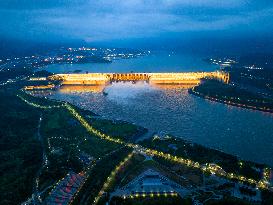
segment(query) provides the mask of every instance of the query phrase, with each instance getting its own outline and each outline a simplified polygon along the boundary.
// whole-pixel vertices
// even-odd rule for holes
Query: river
[[[121,83],[110,84],[103,90],[109,95],[104,95],[100,91],[104,88],[94,87],[64,87],[56,91],[50,91],[49,97],[55,99],[68,101],[85,109],[88,109],[108,119],[119,119],[128,121],[142,126],[147,128],[152,132],[169,133],[185,139],[241,157],[243,159],[267,164],[273,167],[273,115],[266,113],[234,107],[202,99],[188,94],[187,89],[180,86],[154,86],[144,83]],[[132,67],[127,67],[131,62],[122,64],[123,59],[118,62],[121,67],[112,68],[116,72],[127,71]],[[60,64],[57,69],[53,64],[48,70],[55,69],[56,72],[62,72]],[[98,72],[86,65],[80,65],[91,72]],[[166,69],[166,64],[158,68],[161,71],[170,71]],[[176,63],[174,63],[171,71],[176,71]],[[72,65],[74,70],[78,69],[79,65]],[[198,69],[193,65],[190,69],[194,71]],[[141,59],[129,59],[129,61],[133,60],[141,61]],[[145,64],[142,61],[138,66]],[[204,68],[205,71],[210,68]],[[106,69],[101,72],[107,72]],[[136,71],[142,72],[141,69]]]
[[[150,55],[134,58],[123,59],[115,60],[111,63],[99,63],[77,64],[55,64],[42,68],[54,73],[67,73],[72,72],[76,70],[80,70],[83,72],[132,72],[130,71],[137,72],[179,72],[202,71],[213,71],[217,68],[202,60],[207,56],[205,56],[198,54],[177,53],[173,52],[152,52]]]

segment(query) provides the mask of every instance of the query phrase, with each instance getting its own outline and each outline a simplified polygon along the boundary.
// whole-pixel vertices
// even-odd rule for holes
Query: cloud
[[[231,0],[227,1],[211,0],[130,0],[125,1],[115,0],[98,0],[94,1],[88,0],[15,0],[6,1],[4,0],[0,2],[0,31],[4,34],[22,38],[30,37],[33,38],[73,38],[96,41],[115,39],[150,37],[165,35],[171,35],[175,33],[206,31],[220,31],[224,30],[235,33],[246,32],[250,29],[259,32],[264,32],[273,27],[269,22],[273,21],[273,16],[272,12],[273,4],[265,0],[258,1],[250,0]]]
[[[82,0],[0,0],[0,7],[1,9],[14,10],[31,10],[44,9],[59,8],[63,7],[64,8],[69,6],[73,6],[76,3],[83,3],[88,1]]]

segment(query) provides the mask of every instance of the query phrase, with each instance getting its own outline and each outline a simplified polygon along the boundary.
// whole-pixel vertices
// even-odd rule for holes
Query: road
[[[39,191],[39,185],[40,177],[42,173],[42,170],[47,166],[48,162],[46,151],[43,139],[40,132],[41,125],[43,118],[43,116],[41,112],[40,117],[38,122],[37,131],[37,139],[40,141],[42,148],[43,157],[40,169],[37,171],[35,179],[34,178],[33,192],[32,196],[25,202],[21,203],[24,204],[32,204],[37,205],[42,203],[41,198],[40,200],[40,195],[46,191],[47,189],[51,187],[51,186],[46,187],[45,189],[40,192]]]

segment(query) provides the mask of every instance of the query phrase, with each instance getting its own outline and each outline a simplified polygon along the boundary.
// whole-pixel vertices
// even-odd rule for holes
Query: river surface
[[[77,64],[58,64],[50,65],[42,69],[55,73],[67,73],[72,72],[76,70],[80,70],[82,72],[129,72],[133,71],[134,72],[179,72],[202,71],[214,71],[217,67],[209,64],[202,60],[207,57],[202,55],[168,52],[154,52],[149,55],[136,58],[123,59],[115,60],[111,63],[99,63]]]
[[[77,86],[63,87],[56,91],[51,91],[47,93],[50,98],[67,101],[83,108],[88,109],[108,119],[119,119],[128,121],[142,126],[148,128],[150,132],[169,133],[185,139],[241,157],[242,159],[265,163],[273,167],[273,114],[271,114],[234,107],[202,99],[188,94],[187,89],[180,86],[154,86],[144,83],[115,83],[104,87],[91,87]],[[102,64],[98,68],[95,64],[75,65],[50,65],[47,70],[59,73],[72,71],[78,69],[91,72],[130,72],[131,69],[137,72],[141,72],[192,71],[196,71],[203,64],[202,60],[187,59],[183,65],[183,58],[167,56],[161,59],[161,64],[157,62],[158,57],[151,57],[150,62],[147,57],[135,59],[120,60],[108,65]],[[204,63],[203,71],[216,69]],[[173,63],[165,62],[166,58],[174,58]],[[103,88],[107,95],[102,94]],[[168,65],[171,67],[167,70]],[[178,66],[181,62],[182,66]]]

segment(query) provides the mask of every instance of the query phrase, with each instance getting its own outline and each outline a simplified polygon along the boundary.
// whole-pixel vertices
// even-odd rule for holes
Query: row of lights
[[[124,199],[129,198],[133,199],[134,198],[144,197],[142,198],[149,197],[159,197],[163,196],[166,197],[170,196],[172,197],[176,197],[179,195],[175,192],[166,192],[162,193],[158,192],[152,192],[148,193],[139,193],[128,195],[126,196],[125,194],[122,198]]]
[[[223,102],[223,103],[231,105],[245,108],[258,110],[270,112],[273,112],[273,110],[271,108],[261,107],[254,106],[243,104],[237,103],[230,101],[226,100],[222,100],[215,98],[207,96],[205,96],[199,92],[195,91],[193,87],[192,90],[192,92],[197,95],[200,96],[204,97],[206,99],[218,102]]]
[[[47,109],[58,108],[64,107],[61,105],[57,105],[47,106],[41,105],[34,103],[31,102],[27,100],[20,95],[17,95],[17,97],[18,97],[23,101],[29,105],[31,105],[31,106],[43,109]]]
[[[216,171],[219,176],[225,177],[229,179],[236,179],[243,182],[247,182],[251,184],[255,184],[257,187],[262,188],[267,188],[267,181],[263,180],[257,181],[256,180],[232,173],[225,173],[221,167],[217,165],[219,168],[216,170],[214,166],[202,166],[197,162],[195,162],[189,159],[183,159],[183,158],[164,153],[159,151],[141,147],[140,145],[130,143],[126,143],[120,139],[116,139],[97,130],[90,125],[72,106],[67,103],[66,102],[63,106],[67,108],[74,117],[79,120],[82,125],[83,126],[90,132],[103,139],[130,147],[140,151],[144,152],[148,155],[153,155],[161,157],[165,159],[177,162],[193,168],[197,168],[206,171],[210,172],[212,174],[216,174]],[[35,107],[40,107],[36,104],[35,103]],[[33,103],[27,102],[32,105]],[[25,101],[22,97],[21,99]],[[220,172],[218,171],[221,170]]]
[[[214,166],[210,165],[205,167],[200,165],[198,162],[195,162],[189,159],[184,159],[180,157],[175,156],[154,150],[143,148],[141,146],[130,143],[126,143],[118,139],[115,139],[95,129],[91,126],[87,122],[82,116],[77,113],[75,109],[71,106],[67,104],[65,104],[69,107],[67,107],[71,112],[82,124],[89,131],[103,139],[121,144],[125,144],[126,146],[131,147],[135,149],[140,149],[149,155],[154,155],[162,157],[166,159],[181,163],[185,165],[190,167],[202,169],[204,171],[208,171],[213,174],[217,174],[223,177],[226,177],[230,179],[236,179],[240,181],[247,182],[251,184],[257,184],[255,185],[261,188],[267,188],[266,183],[264,180],[262,180],[258,182],[253,179],[249,178],[249,179],[243,176],[233,174],[233,173],[225,173],[221,167],[217,165],[217,168],[214,164]]]
[[[132,158],[133,154],[134,153],[130,153],[123,161],[119,163],[120,164],[116,166],[116,167],[110,174],[107,178],[107,179],[102,188],[98,194],[98,196],[96,196],[93,202],[93,205],[97,204],[100,199],[105,192],[110,186],[115,177],[121,168],[122,167]]]

